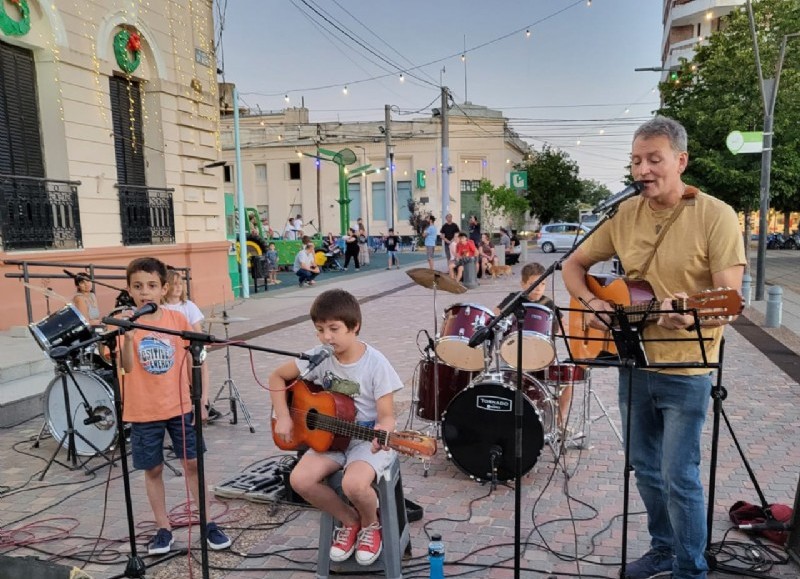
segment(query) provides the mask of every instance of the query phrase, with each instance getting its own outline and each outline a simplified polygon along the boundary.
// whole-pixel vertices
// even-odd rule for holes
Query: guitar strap
[[[700,192],[696,187],[690,186],[686,186],[680,203],[673,212],[668,220],[663,226],[655,243],[652,251],[639,274],[641,279],[644,279],[655,256],[658,248],[663,240],[668,230],[677,219],[687,205],[694,205],[696,196]]]

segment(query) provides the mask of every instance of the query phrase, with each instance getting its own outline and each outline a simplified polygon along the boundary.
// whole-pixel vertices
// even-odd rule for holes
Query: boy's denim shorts
[[[169,432],[176,458],[182,459],[197,459],[197,447],[194,427],[192,423],[193,413],[189,412],[181,416],[177,416],[168,420],[131,424],[131,451],[133,459],[133,465],[135,469],[149,470],[162,464],[164,459],[163,451],[165,432]]]

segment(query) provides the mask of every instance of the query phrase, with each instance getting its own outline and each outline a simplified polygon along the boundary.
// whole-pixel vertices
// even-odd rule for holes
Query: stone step
[[[55,365],[52,361],[29,334],[23,334],[18,337],[14,337],[8,333],[3,333],[0,337],[0,350],[2,354],[0,358],[0,385],[26,377],[40,373],[53,371]]]
[[[46,372],[41,372],[5,382],[0,385],[0,428],[14,425],[23,422],[43,413],[43,400],[45,391],[55,375],[54,371],[50,362],[50,370]]]

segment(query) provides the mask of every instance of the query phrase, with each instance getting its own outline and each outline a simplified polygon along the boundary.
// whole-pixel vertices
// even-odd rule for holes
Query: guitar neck
[[[390,433],[343,420],[320,413],[315,413],[309,416],[309,425],[313,428],[315,428],[338,435],[369,442],[376,438],[384,446],[388,446],[390,442]]]

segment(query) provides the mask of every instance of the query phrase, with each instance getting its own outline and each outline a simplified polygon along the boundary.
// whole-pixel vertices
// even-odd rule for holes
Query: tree
[[[496,217],[503,215],[509,220],[513,229],[520,229],[523,225],[530,206],[527,198],[504,184],[495,188],[489,180],[483,179],[479,184],[477,191],[479,198],[487,211],[486,220],[491,222]]]
[[[584,179],[581,180],[582,192],[580,198],[581,203],[592,207],[596,206],[603,200],[611,195],[611,191],[604,185],[594,180]]]
[[[578,206],[583,189],[578,174],[578,166],[565,152],[553,149],[548,145],[544,145],[541,151],[533,154],[531,159],[524,165],[520,167],[528,172],[528,191],[527,196],[531,209],[531,214],[536,216],[540,222],[545,223],[558,219],[565,219],[572,215],[577,216]]]
[[[722,199],[746,214],[759,207],[760,156],[752,154],[733,155],[725,146],[726,136],[733,130],[752,131],[762,130],[764,117],[748,16],[744,10],[734,10],[726,19],[724,28],[710,37],[709,42],[698,49],[692,61],[683,61],[676,75],[660,85],[663,105],[659,113],[679,120],[686,128],[689,135],[690,162],[683,179]],[[800,39],[788,44],[775,110],[771,190],[772,205],[779,209],[797,208],[800,185],[800,105],[796,96],[800,85]],[[753,4],[764,76],[768,78],[774,76],[779,49],[784,35],[800,31],[800,0],[760,0]]]

